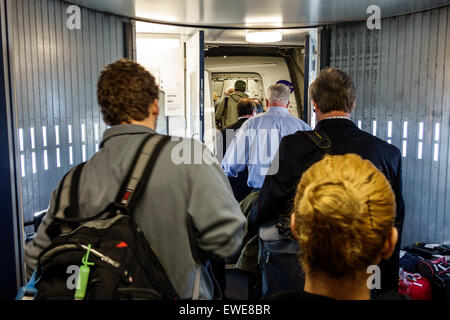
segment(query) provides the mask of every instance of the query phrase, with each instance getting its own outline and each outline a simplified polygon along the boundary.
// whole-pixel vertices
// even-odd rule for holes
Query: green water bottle
[[[94,264],[95,263],[91,262],[88,261],[91,246],[89,243],[87,251],[82,260],[83,265],[81,266],[80,267],[78,276],[76,284],[76,289],[75,294],[74,296],[75,300],[82,300],[85,298],[88,281],[89,278],[90,268],[89,266],[93,266]]]

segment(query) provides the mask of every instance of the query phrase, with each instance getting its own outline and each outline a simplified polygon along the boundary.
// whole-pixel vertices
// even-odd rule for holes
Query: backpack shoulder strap
[[[47,230],[48,235],[52,238],[60,233],[70,232],[73,228],[70,223],[81,223],[97,219],[111,208],[112,206],[118,208],[123,213],[127,213],[131,210],[132,206],[142,192],[140,187],[143,181],[148,181],[156,161],[164,145],[170,140],[170,136],[164,136],[155,134],[151,134],[145,138],[138,149],[128,173],[120,188],[115,202],[107,206],[104,210],[92,217],[84,218],[78,218],[77,214],[79,210],[79,182],[82,169],[85,163],[80,164],[69,171],[64,178],[58,191],[56,206],[57,209],[54,220],[49,226]]]
[[[226,117],[226,111],[228,107],[228,103],[229,97],[227,97],[229,96],[225,97],[224,110],[223,117]]]
[[[151,176],[153,170],[156,162],[163,148],[170,139],[170,136],[158,135],[155,134],[145,139],[140,149],[135,158],[133,166],[130,169],[120,188],[115,201],[115,205],[124,211],[124,213],[129,213],[132,209],[137,201],[144,191],[146,185]]]
[[[78,184],[82,168],[84,167],[85,163],[84,162],[77,165],[68,171],[62,180],[58,189],[56,199],[55,208],[56,212],[53,220],[48,227],[46,231],[50,238],[54,238],[59,232],[64,233],[70,231],[70,226],[60,223],[70,214],[71,208],[71,204],[73,197],[78,196],[78,188],[74,188],[74,184]]]
[[[330,139],[324,131],[319,129],[320,130],[304,131],[300,131],[304,134],[323,152],[326,154],[332,154],[331,149],[331,141]]]

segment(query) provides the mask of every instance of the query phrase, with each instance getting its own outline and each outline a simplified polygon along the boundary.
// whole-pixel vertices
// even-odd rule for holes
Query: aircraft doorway
[[[160,98],[163,111],[159,123],[163,133],[194,138],[206,143],[209,148],[214,151],[215,111],[214,104],[223,97],[227,88],[233,86],[235,81],[242,80],[246,82],[247,94],[253,98],[259,98],[264,104],[265,92],[270,85],[282,81],[291,86],[290,113],[310,123],[314,123],[314,119],[309,117],[310,102],[305,103],[305,88],[315,77],[317,70],[317,29],[295,29],[277,30],[282,36],[282,40],[274,43],[251,43],[247,39],[252,30],[201,29],[160,25],[137,22],[136,27],[137,60],[154,73],[164,94]]]
[[[205,51],[205,69],[210,73],[213,91],[213,96],[215,92],[219,101],[225,97],[227,90],[233,89],[235,81],[241,80],[246,83],[246,89],[245,93],[251,98],[259,99],[264,103],[266,91],[270,85],[281,81],[291,87],[290,112],[297,117],[302,118],[303,114],[303,88],[304,76],[303,47],[299,47],[286,49],[274,48],[265,48],[266,54],[271,54],[271,56],[258,56],[262,49],[258,47],[235,47],[231,50],[227,48],[216,47]],[[292,58],[297,60],[295,64],[291,62],[287,56],[286,50],[290,50],[293,54]],[[251,53],[256,54],[255,56],[246,55]]]

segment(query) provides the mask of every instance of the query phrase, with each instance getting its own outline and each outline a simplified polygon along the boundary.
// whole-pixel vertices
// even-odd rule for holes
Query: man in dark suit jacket
[[[339,69],[327,68],[321,72],[317,78],[310,86],[310,90],[317,119],[316,130],[321,130],[331,139],[331,153],[339,155],[354,153],[372,162],[388,179],[395,194],[397,208],[395,225],[401,238],[404,216],[404,203],[402,195],[402,177],[401,154],[398,148],[370,134],[359,129],[350,118],[350,114],[356,106],[356,95],[354,86],[350,77]],[[279,160],[278,172],[273,175],[267,175],[259,195],[257,202],[253,207],[251,212],[250,221],[257,230],[260,226],[273,224],[281,216],[290,214],[298,183],[302,176],[309,166],[323,157],[324,153],[303,133],[299,132],[282,138],[277,156]],[[398,267],[400,240],[395,253],[390,260],[384,261],[380,264],[381,272],[381,291],[396,290],[398,286]]]
[[[237,131],[241,127],[243,123],[254,115],[255,111],[255,105],[253,100],[246,98],[244,98],[239,101],[237,105],[238,117],[238,121],[228,126],[221,130],[223,154],[224,156],[228,147],[231,143]],[[242,201],[252,190],[247,184],[248,176],[248,168],[239,173],[237,177],[228,177],[235,197],[238,202]]]

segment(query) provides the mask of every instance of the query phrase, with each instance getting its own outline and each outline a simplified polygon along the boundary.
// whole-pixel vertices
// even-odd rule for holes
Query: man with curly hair
[[[245,219],[231,191],[229,184],[218,163],[204,164],[176,164],[172,159],[173,150],[180,142],[170,141],[161,151],[150,179],[145,187],[144,193],[139,199],[135,206],[133,217],[154,250],[165,270],[180,299],[193,299],[195,276],[200,273],[200,289],[198,293],[198,299],[210,299],[220,296],[220,291],[209,270],[211,258],[222,259],[234,254],[241,244]],[[85,165],[80,175],[79,211],[82,216],[91,217],[100,212],[114,199],[129,169],[139,147],[148,134],[156,134],[155,129],[159,111],[158,97],[159,90],[154,77],[140,65],[130,60],[122,59],[109,65],[102,71],[98,81],[98,100],[105,123],[112,127],[105,131],[100,150]],[[54,218],[56,197],[60,184],[52,194],[49,209],[34,239],[25,246],[25,258],[28,274],[36,267],[37,257],[52,241],[45,231]],[[193,139],[185,139],[183,143],[191,146],[195,150],[203,150],[202,154],[214,158],[205,145]]]

